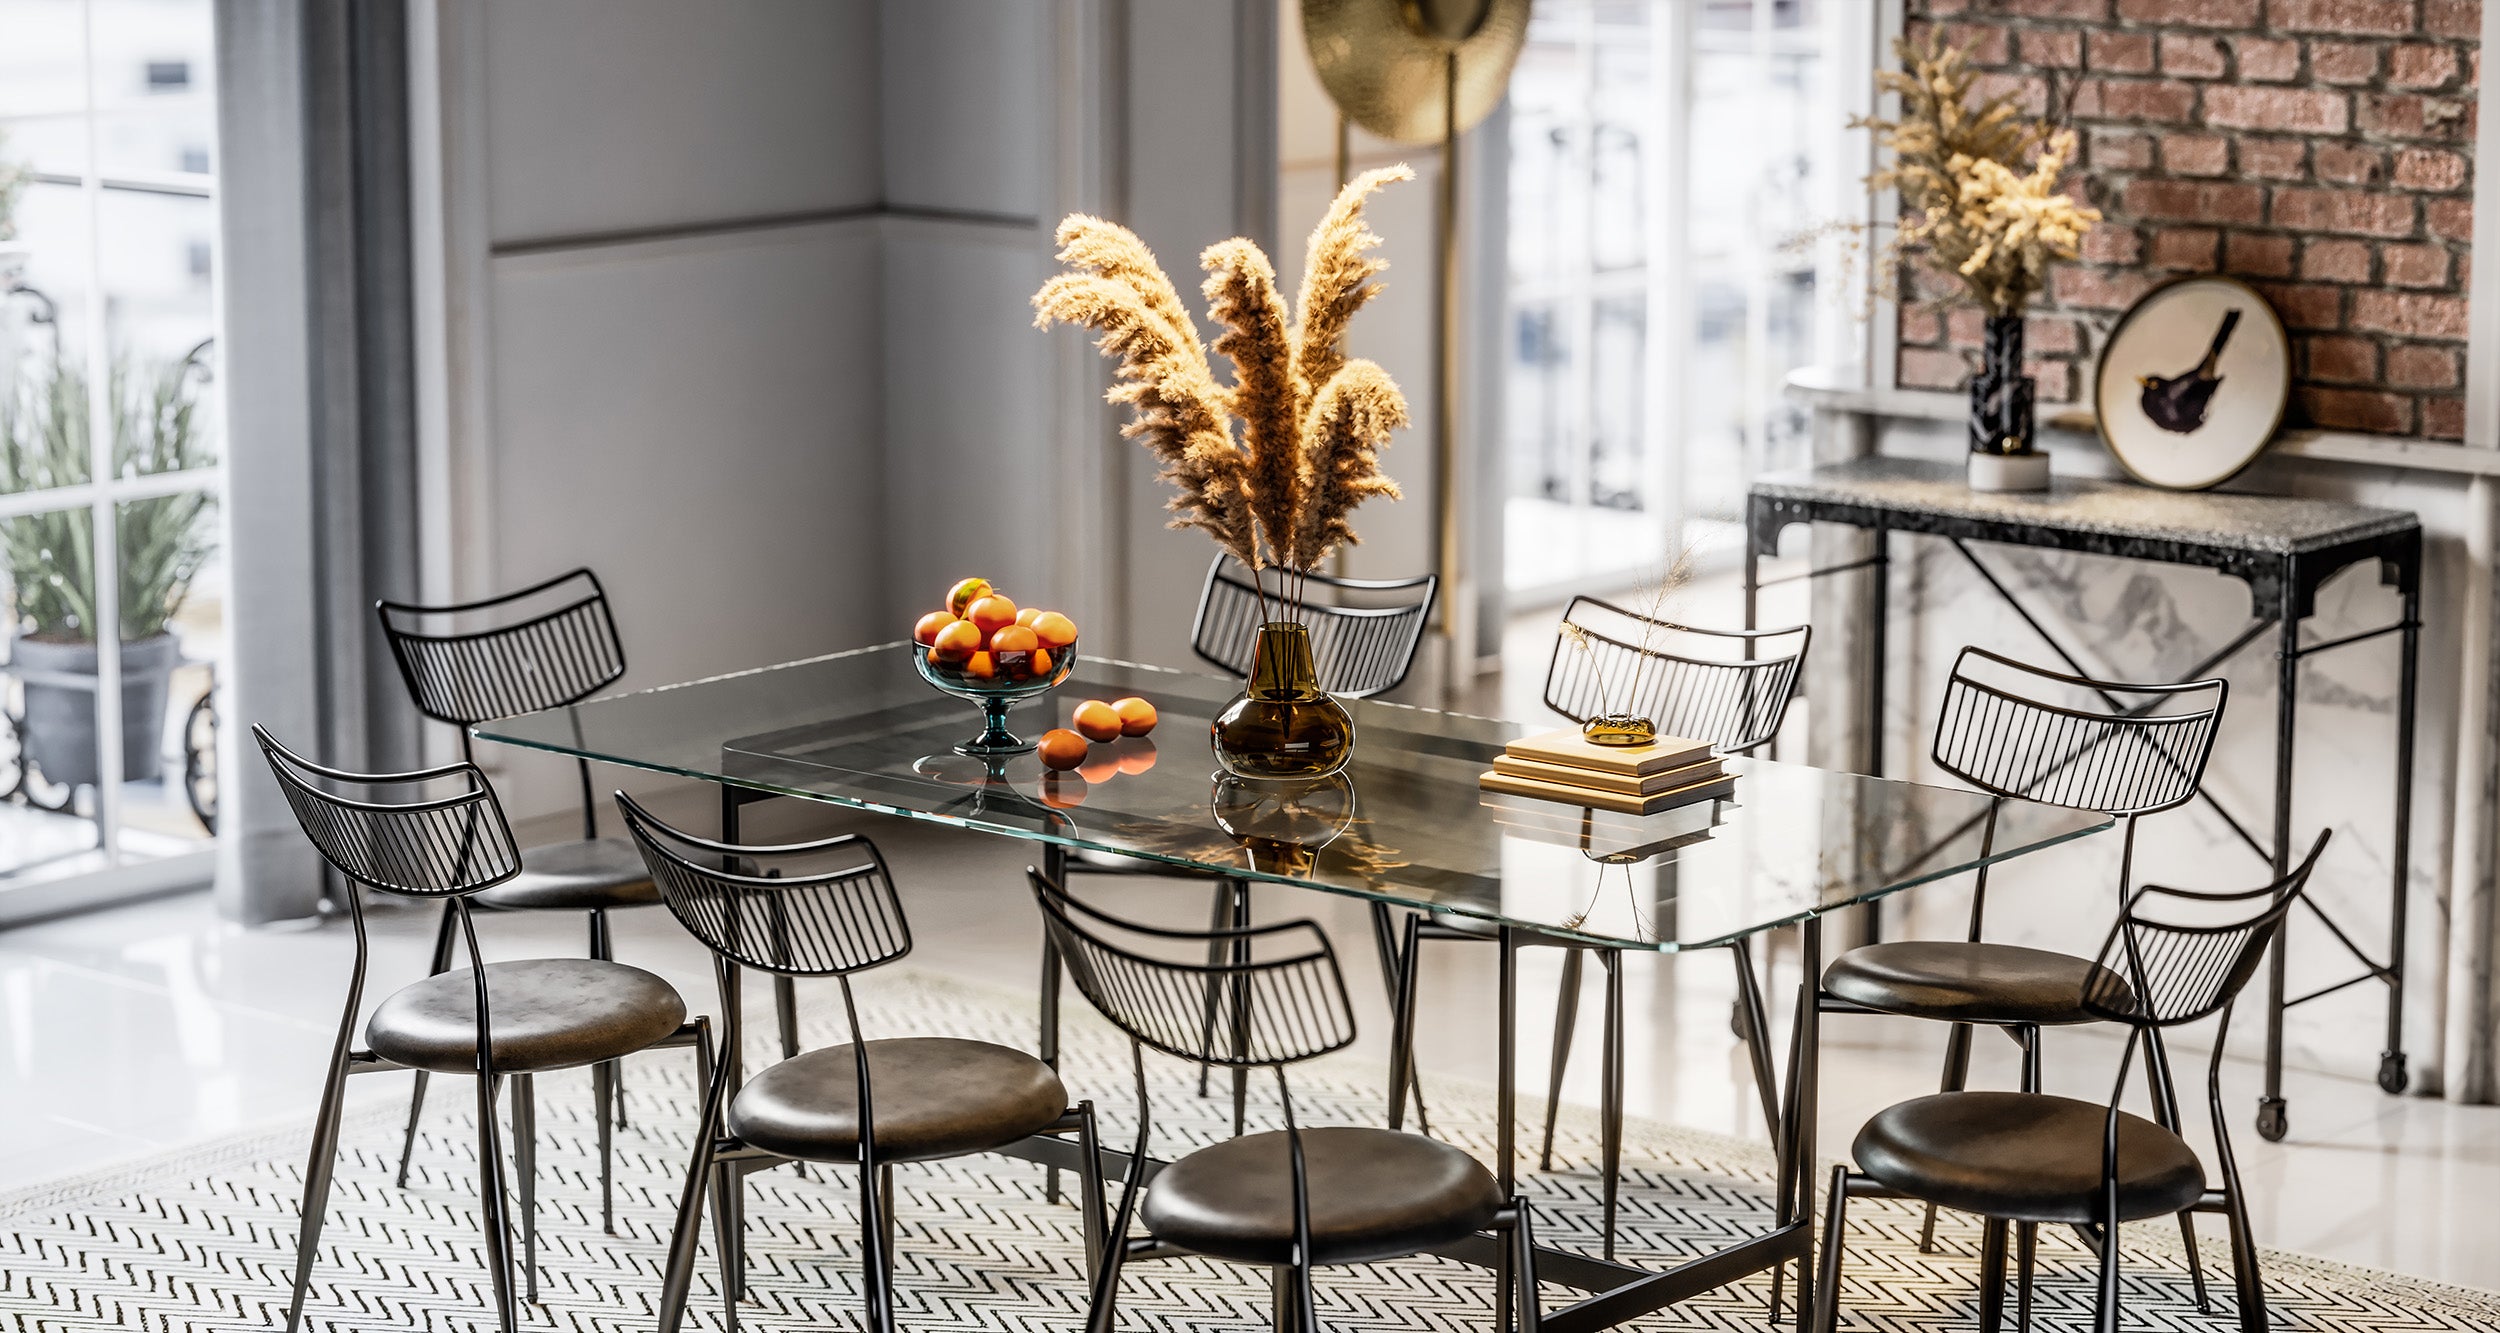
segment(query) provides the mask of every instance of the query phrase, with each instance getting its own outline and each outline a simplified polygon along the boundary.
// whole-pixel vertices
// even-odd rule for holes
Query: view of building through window
[[[1803,417],[1779,392],[1787,372],[1817,358],[1817,323],[1847,316],[1819,292],[1814,249],[1795,242],[1828,218],[1842,116],[1831,84],[1837,15],[1819,0],[1539,0],[1510,94],[1506,586],[1514,605],[1644,577],[1689,547],[1705,562],[1731,556],[1745,481],[1761,471],[1804,461]]]
[[[8,612],[0,708],[0,887],[160,859],[201,848],[214,827],[214,684],[225,602],[215,503],[222,483],[214,337],[215,133],[211,0],[0,0],[0,178],[17,181],[0,216],[0,593]],[[97,688],[118,673],[119,691]]]

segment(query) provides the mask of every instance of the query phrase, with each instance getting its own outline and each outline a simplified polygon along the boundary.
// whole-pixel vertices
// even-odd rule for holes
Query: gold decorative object
[[[1440,141],[1451,119],[1459,132],[1478,124],[1501,100],[1527,33],[1530,0],[1302,0],[1302,20],[1307,46],[1323,87],[1349,120],[1380,137],[1404,144]],[[1455,85],[1454,113],[1446,94]]]

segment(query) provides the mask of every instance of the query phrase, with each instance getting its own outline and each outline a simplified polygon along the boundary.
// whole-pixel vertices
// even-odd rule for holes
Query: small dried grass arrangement
[[[1050,279],[1033,298],[1037,328],[1063,322],[1094,330],[1101,350],[1118,364],[1108,399],[1134,409],[1122,435],[1139,440],[1160,461],[1160,477],[1174,487],[1172,528],[1200,528],[1252,572],[1268,619],[1300,619],[1306,576],[1340,546],[1358,542],[1349,515],[1366,499],[1401,495],[1379,465],[1379,452],[1410,419],[1404,395],[1380,365],[1344,355],[1343,342],[1351,318],[1382,288],[1373,280],[1387,265],[1370,253],[1382,239],[1364,223],[1364,201],[1382,185],[1414,176],[1403,164],[1365,172],[1346,185],[1309,238],[1300,298],[1289,311],[1268,257],[1246,237],[1224,240],[1201,252],[1202,292],[1220,334],[1206,345],[1186,305],[1148,248],[1130,230],[1100,218],[1072,213],[1057,228],[1058,258],[1068,270]],[[1232,363],[1232,383],[1220,383],[1208,358],[1209,347]]]

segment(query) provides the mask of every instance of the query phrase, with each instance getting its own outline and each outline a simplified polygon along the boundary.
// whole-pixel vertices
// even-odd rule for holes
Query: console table
[[[1869,613],[1866,771],[1882,774],[1888,538],[1895,533],[1928,535],[1946,541],[2076,675],[2093,675],[1968,547],[1976,541],[2210,568],[2247,585],[2253,622],[2183,677],[2200,678],[2273,629],[2278,678],[2272,838],[2262,840],[2208,791],[2200,794],[2241,840],[2281,876],[2294,855],[2291,825],[2299,665],[2307,657],[2393,633],[2401,635],[2393,819],[2390,936],[2385,961],[2377,960],[2310,897],[2303,905],[2365,970],[2334,984],[2287,998],[2285,957],[2279,942],[2270,959],[2266,1010],[2265,1083],[2256,1126],[2268,1140],[2281,1140],[2289,1127],[2281,1086],[2283,1013],[2292,1007],[2374,979],[2388,987],[2386,1033],[2377,1080],[2388,1093],[2402,1092],[2408,1081],[2402,1037],[2404,950],[2422,575],[2422,529],[2411,512],[2316,499],[2154,489],[2129,483],[2058,476],[2048,492],[2009,495],[1973,492],[1956,463],[1877,456],[1762,478],[1748,490],[1744,623],[1754,627],[1761,558],[1776,555],[1786,527],[1824,521],[1871,532],[1874,550],[1867,557],[1791,576],[1806,580],[1866,569]],[[2375,629],[2304,645],[2299,626],[2313,614],[2317,590],[2333,574],[2367,559],[2379,562],[2382,581],[2402,599],[2399,618]]]

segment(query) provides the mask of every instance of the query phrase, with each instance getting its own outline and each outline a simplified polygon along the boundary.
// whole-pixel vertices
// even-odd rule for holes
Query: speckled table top
[[[2057,476],[2046,493],[1990,493],[1971,490],[1960,463],[1877,456],[1760,478],[1749,487],[1752,496],[1813,503],[1854,505],[1917,514],[2287,555],[2420,527],[2413,512],[2324,499],[2231,493],[2169,491],[2133,483]]]

